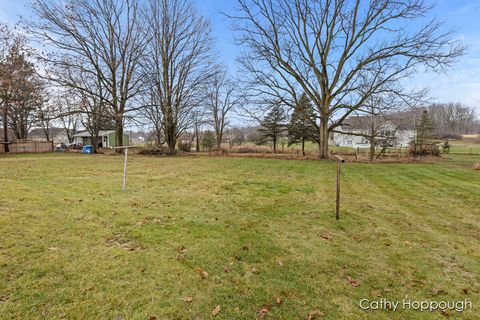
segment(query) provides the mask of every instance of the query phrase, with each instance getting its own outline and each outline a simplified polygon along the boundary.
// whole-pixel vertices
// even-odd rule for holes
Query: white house
[[[97,146],[105,148],[116,147],[116,142],[115,140],[116,134],[114,130],[100,130],[98,136]],[[87,131],[83,131],[74,135],[74,144],[88,145],[92,144],[92,138],[91,134]],[[123,137],[123,145],[129,145],[130,139],[130,135],[124,132]]]
[[[65,129],[52,127],[53,128],[49,128],[49,140],[52,141],[56,144],[67,144],[69,143],[68,136]],[[45,130],[42,128],[33,128],[28,134],[28,136],[29,140],[34,141],[47,141],[47,138],[45,134]]]
[[[392,117],[391,119],[386,119],[380,116],[373,118],[369,116],[356,116],[346,119],[344,122],[336,131],[333,136],[335,145],[341,147],[364,148],[370,148],[370,142],[365,136],[372,132],[372,125],[378,137],[390,137],[389,142],[391,146],[400,147],[408,146],[410,142],[414,139],[415,134],[414,125],[408,121],[410,119]]]

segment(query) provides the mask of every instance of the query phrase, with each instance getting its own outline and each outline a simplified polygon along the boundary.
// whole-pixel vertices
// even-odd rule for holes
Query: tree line
[[[349,116],[359,113],[376,114],[387,111],[400,104],[410,106],[418,104],[424,94],[423,88],[416,90],[407,89],[401,85],[419,70],[444,71],[466,51],[452,31],[447,30],[436,20],[424,21],[430,7],[424,0],[331,1],[327,0],[238,0],[235,14],[224,14],[231,22],[241,53],[237,60],[240,70],[238,78],[232,77],[225,66],[219,63],[209,21],[198,12],[189,0],[66,0],[58,1],[38,0],[30,3],[34,18],[21,22],[22,32],[5,25],[0,28],[0,83],[4,141],[8,141],[7,128],[12,128],[17,138],[23,139],[33,124],[48,129],[52,123],[62,123],[70,137],[81,124],[96,141],[100,130],[110,129],[116,132],[116,145],[121,146],[126,124],[147,125],[152,129],[157,144],[166,145],[170,153],[174,153],[180,137],[187,132],[193,133],[198,150],[201,128],[206,124],[212,128],[216,147],[220,148],[233,113],[251,117],[261,124],[260,133],[276,147],[277,136],[286,128],[275,123],[285,123],[287,114],[292,117],[287,129],[290,143],[317,143],[321,159],[328,157],[328,139]],[[472,130],[475,116],[465,108],[445,106],[436,108],[433,116],[449,130],[456,133]],[[33,49],[25,35],[42,45],[42,49]],[[419,26],[406,31],[406,24]]]

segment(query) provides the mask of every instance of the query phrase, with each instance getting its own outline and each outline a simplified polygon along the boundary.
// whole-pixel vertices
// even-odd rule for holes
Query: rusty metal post
[[[337,168],[336,187],[336,220],[339,220],[340,216],[340,181],[341,167],[341,163],[345,162],[345,160],[341,157],[337,155],[334,155],[334,157],[337,161]]]

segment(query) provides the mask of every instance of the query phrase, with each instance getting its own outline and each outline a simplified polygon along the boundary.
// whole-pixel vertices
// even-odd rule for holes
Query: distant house
[[[392,145],[397,147],[406,146],[414,139],[415,135],[414,125],[411,120],[404,117],[396,116],[385,118],[379,116],[375,118],[368,116],[354,116],[345,120],[343,124],[336,130],[339,131],[334,133],[333,138],[335,145],[340,147],[365,148],[370,148],[370,141],[363,135],[368,135],[371,131],[372,121],[374,124],[375,130],[378,131],[380,137],[394,137],[391,141]]]
[[[97,142],[97,147],[101,147],[105,148],[116,147],[116,134],[114,130],[99,130],[99,136]],[[84,131],[74,135],[74,143],[76,144],[89,145],[93,144],[93,140],[91,135],[88,131]],[[130,138],[129,134],[125,133],[124,132],[122,141],[124,146],[128,146],[130,142]]]
[[[67,134],[64,128],[56,128],[52,127],[54,128],[49,128],[49,140],[54,142],[56,144],[62,144],[60,143],[68,144],[69,142]],[[46,138],[45,130],[42,128],[33,128],[28,134],[28,136],[29,140],[34,141],[47,141],[47,136]]]

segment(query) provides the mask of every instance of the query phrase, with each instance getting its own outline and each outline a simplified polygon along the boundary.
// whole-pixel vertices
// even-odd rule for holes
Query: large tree
[[[138,0],[63,0],[54,2],[47,0],[37,0],[32,2],[32,7],[37,17],[28,23],[28,31],[45,44],[48,52],[40,57],[47,65],[65,71],[48,73],[48,78],[64,86],[80,90],[83,94],[101,101],[109,109],[115,120],[116,146],[122,146],[125,116],[129,112],[139,109],[135,99],[142,91],[142,79],[141,65],[147,54],[146,50],[149,39],[145,32],[144,25],[140,19],[141,7]],[[82,86],[83,82],[77,82],[79,72],[99,81],[102,91],[95,87]],[[102,92],[102,96],[97,95]]]
[[[224,134],[225,128],[229,123],[229,118],[230,114],[240,102],[241,98],[238,94],[238,89],[236,85],[232,80],[228,78],[226,71],[221,70],[212,77],[207,86],[206,99],[206,107],[208,120],[214,129],[216,138],[217,149],[220,149]]]
[[[149,36],[151,40],[149,47],[150,54],[146,60],[146,72],[148,76],[149,86],[154,89],[153,93],[163,115],[162,119],[163,131],[170,153],[174,153],[178,137],[189,127],[192,121],[192,111],[196,109],[201,101],[200,97],[206,82],[213,73],[214,65],[212,59],[212,40],[209,22],[196,11],[189,0],[149,0],[148,12],[146,17],[149,27]]]
[[[351,0],[238,0],[238,14],[231,17],[238,35],[238,43],[244,46],[245,51],[239,60],[248,75],[247,84],[256,88],[255,96],[265,100],[279,100],[292,108],[298,103],[298,92],[305,92],[319,115],[319,149],[321,158],[328,158],[328,134],[341,124],[350,114],[363,108],[369,97],[386,90],[402,95],[406,94],[399,85],[400,80],[410,77],[416,70],[426,68],[438,71],[451,64],[465,50],[460,44],[454,41],[452,31],[442,32],[442,24],[433,19],[420,26],[421,18],[428,14],[430,7],[424,0]]]
[[[32,49],[26,44],[25,38],[15,33],[11,33],[12,38],[7,44],[7,49],[0,59],[0,104],[2,105],[3,115],[5,146],[8,153],[8,148],[7,127],[11,128],[16,138],[22,140],[27,139],[29,129],[34,124],[34,111],[42,102],[42,88],[34,64],[28,59]]]

